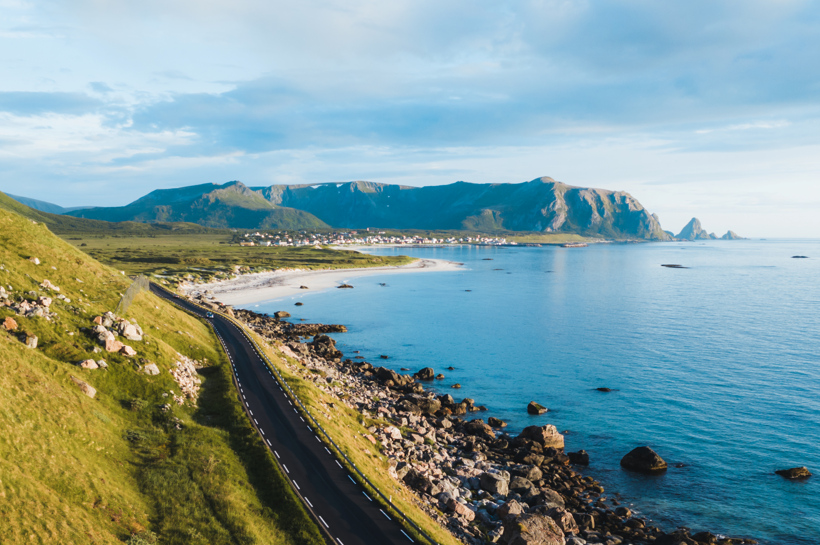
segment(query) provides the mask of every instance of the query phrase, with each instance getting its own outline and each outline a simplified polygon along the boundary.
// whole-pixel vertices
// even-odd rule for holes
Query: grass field
[[[131,280],[58,239],[43,225],[0,210],[0,282],[15,300],[57,295],[39,286],[47,278],[71,301],[54,300],[51,307],[57,316],[53,320],[15,315],[10,308],[0,305],[0,321],[12,315],[20,327],[13,333],[0,329],[0,514],[0,543],[85,544],[91,543],[168,544],[323,544],[321,536],[288,486],[267,449],[251,427],[237,399],[224,356],[210,327],[147,292],[138,295],[125,316],[138,321],[145,331],[144,341],[127,341],[139,353],[134,358],[92,351],[97,342],[87,333],[94,316],[114,309]],[[159,407],[171,399],[162,395],[180,389],[169,373],[178,353],[206,362],[199,402],[164,411]],[[83,370],[75,363],[88,358],[107,360],[108,370]],[[71,380],[74,375],[97,389],[96,398],[86,397]],[[37,349],[27,348],[15,335],[22,331],[39,337]],[[152,377],[139,371],[141,364],[156,362],[161,374]],[[36,265],[28,258],[37,257],[42,263]]]
[[[190,275],[195,279],[205,280],[232,274],[237,266],[244,272],[255,272],[285,267],[309,269],[343,268],[409,264],[412,259],[402,256],[374,256],[357,252],[344,250],[317,249],[313,247],[243,247],[230,243],[232,236],[220,234],[191,234],[144,237],[134,236],[103,237],[92,235],[73,234],[64,238],[68,242],[96,259],[128,274],[141,274],[158,275],[179,278]]]

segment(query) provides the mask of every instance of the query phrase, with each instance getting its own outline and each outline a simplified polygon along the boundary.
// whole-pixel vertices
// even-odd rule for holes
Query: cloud
[[[0,112],[7,112],[18,115],[36,115],[49,112],[54,113],[78,115],[93,112],[102,106],[102,102],[83,93],[69,92],[24,92],[0,92]]]
[[[108,94],[114,90],[104,82],[90,82],[89,85],[94,92],[101,94]]]

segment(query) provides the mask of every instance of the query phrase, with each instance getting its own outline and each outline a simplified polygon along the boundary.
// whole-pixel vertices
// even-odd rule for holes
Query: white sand
[[[440,259],[420,259],[410,264],[396,267],[378,267],[347,269],[284,271],[248,274],[229,280],[191,286],[186,291],[195,292],[212,291],[215,298],[225,304],[239,306],[297,295],[303,295],[332,288],[347,283],[356,286],[353,280],[364,276],[407,273],[456,271],[460,270],[461,264]],[[308,286],[309,290],[299,289],[302,285]]]

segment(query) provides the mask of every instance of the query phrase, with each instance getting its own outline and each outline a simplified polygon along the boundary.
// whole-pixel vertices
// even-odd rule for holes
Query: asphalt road
[[[253,423],[276,458],[283,472],[291,482],[295,491],[324,533],[327,540],[337,545],[365,545],[406,544],[415,542],[404,531],[399,523],[381,509],[328,449],[296,409],[253,345],[242,331],[232,323],[216,313],[212,322],[230,360],[239,397]],[[173,298],[171,294],[152,284],[151,291],[156,295],[169,300],[191,313],[204,318],[206,311],[181,299]]]

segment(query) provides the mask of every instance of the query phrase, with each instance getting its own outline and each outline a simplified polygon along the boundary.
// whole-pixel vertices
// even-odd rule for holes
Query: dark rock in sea
[[[808,259],[808,256],[800,255],[795,255],[797,256],[792,256],[793,259]]]
[[[463,290],[466,292],[470,292],[473,290]]]
[[[660,266],[668,268],[681,269],[688,269],[688,267],[685,267],[679,264],[663,264]]]
[[[611,392],[612,390],[612,389],[605,387],[600,387],[595,389],[598,391],[601,392]]]
[[[431,380],[434,378],[435,374],[433,369],[429,367],[426,367],[414,374],[414,377],[419,380]]]
[[[300,289],[310,289],[306,286],[302,285],[301,287],[300,285]]]
[[[343,284],[338,286],[337,287],[337,288],[342,289],[344,288],[351,289],[353,288],[353,286],[348,284]]]
[[[382,359],[389,359],[389,356],[385,355],[380,355],[379,357]]]
[[[495,417],[489,417],[488,419],[488,423],[491,427],[498,428],[502,428],[507,426],[506,422],[503,421]]]
[[[447,367],[447,370],[452,371],[456,369],[452,366],[448,366],[450,367]]]
[[[385,287],[388,285],[385,283],[379,283],[380,286]]]
[[[624,456],[619,464],[626,469],[638,472],[649,473],[658,473],[667,469],[667,464],[655,451],[648,447],[642,446],[634,449]]]
[[[303,303],[302,302],[299,302],[295,303],[295,306],[303,306]]]
[[[486,260],[490,261],[494,259],[492,258],[485,258],[482,260]]]
[[[401,371],[408,371],[411,369],[404,367],[400,368]]]
[[[461,387],[462,386],[458,383],[451,385],[451,388],[456,389],[460,389]]]
[[[788,479],[792,480],[797,479],[804,479],[812,476],[809,470],[805,467],[796,467],[794,468],[779,470],[775,471],[776,474]]]
[[[576,452],[568,452],[567,455],[569,459],[572,464],[588,466],[589,464],[589,455],[585,450],[581,450]]]
[[[672,467],[679,468],[683,468],[688,466],[684,463],[676,463],[672,465],[674,466]]]
[[[695,541],[700,544],[708,544],[710,545],[719,543],[718,536],[709,532],[703,531],[705,532],[699,532],[692,535],[691,538]]]
[[[618,517],[627,518],[631,517],[632,513],[630,509],[624,506],[620,506],[615,509],[614,512]]]
[[[438,374],[435,377],[436,380],[443,380],[445,378],[444,374],[440,374],[442,373]]]
[[[549,410],[538,403],[531,401],[527,407],[527,413],[534,415],[540,415],[545,413]]]
[[[284,311],[278,311],[274,313],[274,316],[277,318],[284,318],[291,317],[291,316],[288,312]]]

